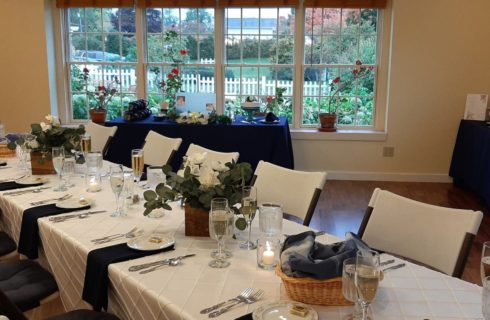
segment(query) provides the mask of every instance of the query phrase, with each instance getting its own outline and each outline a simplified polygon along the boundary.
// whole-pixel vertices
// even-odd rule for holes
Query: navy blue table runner
[[[0,183],[0,191],[4,191],[17,189],[22,188],[33,187],[42,185],[44,183],[26,184],[19,184],[14,181],[8,181],[10,182],[6,182]]]
[[[151,117],[140,121],[126,122],[120,118],[107,122],[105,126],[117,126],[118,130],[112,140],[108,151],[107,160],[131,167],[130,154],[131,149],[141,147],[148,132],[152,130],[171,138],[182,138],[183,142],[175,155],[171,164],[174,170],[179,169],[190,142],[219,152],[240,152],[239,162],[249,162],[254,170],[260,159],[287,168],[294,169],[294,160],[290,133],[287,118],[281,117],[278,124],[267,124],[259,122],[252,124],[242,123],[239,119],[230,125],[185,125],[169,121],[157,122]]]
[[[26,256],[31,259],[35,259],[38,258],[38,247],[40,240],[39,233],[39,229],[37,221],[39,218],[71,212],[79,210],[84,210],[90,208],[90,206],[74,209],[65,209],[59,208],[54,204],[48,204],[27,209],[23,212],[18,247],[18,252]]]
[[[174,250],[174,246],[159,250],[149,251],[140,251],[129,248],[126,243],[123,243],[90,251],[87,257],[87,261],[82,298],[93,306],[94,310],[100,311],[102,309],[107,310],[108,300],[108,287],[109,283],[108,274],[108,268],[109,264],[135,259],[166,251]]]

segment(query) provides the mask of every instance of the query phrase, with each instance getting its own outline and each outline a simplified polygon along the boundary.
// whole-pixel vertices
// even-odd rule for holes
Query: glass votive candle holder
[[[273,238],[259,238],[257,241],[257,263],[259,267],[268,270],[274,269],[277,264],[279,260],[280,252],[281,248],[279,239]]]
[[[90,192],[99,192],[101,189],[102,188],[101,177],[99,173],[91,173],[86,175],[87,191]]]

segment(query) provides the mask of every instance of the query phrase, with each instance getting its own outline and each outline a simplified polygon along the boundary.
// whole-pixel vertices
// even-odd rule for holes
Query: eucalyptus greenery
[[[174,173],[169,165],[165,165],[162,169],[166,176],[166,185],[162,183],[157,186],[155,190],[149,190],[144,192],[144,197],[146,201],[144,205],[145,208],[144,215],[147,215],[154,210],[160,208],[171,210],[171,208],[167,202],[176,200],[180,194],[186,203],[195,208],[202,208],[206,210],[210,209],[211,200],[216,197],[223,197],[227,199],[231,208],[236,204],[240,203],[242,195],[242,187],[252,178],[252,169],[250,164],[245,162],[239,163],[233,161],[225,164],[224,170],[215,170],[217,180],[216,183],[208,184],[204,184],[198,175],[191,166],[186,166],[180,174]],[[238,214],[238,209],[234,211]]]

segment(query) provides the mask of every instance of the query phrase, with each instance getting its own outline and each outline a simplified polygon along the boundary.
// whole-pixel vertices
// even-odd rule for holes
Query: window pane
[[[240,95],[241,93],[240,87],[241,69],[238,67],[226,67],[225,70],[225,80],[224,87],[225,95]]]
[[[120,50],[120,42],[121,37],[117,34],[110,34],[105,37],[105,51],[104,60],[107,61],[121,61]]]
[[[322,33],[325,34],[338,34],[340,33],[340,29],[341,23],[340,25],[341,17],[341,9],[336,9],[333,8],[329,9],[324,9],[323,12],[323,29]]]
[[[293,64],[294,62],[294,37],[292,36],[285,36],[283,37],[279,37],[277,44],[278,49],[277,51],[278,55],[278,59],[277,63],[280,64]],[[273,62],[272,59],[271,62]]]
[[[71,61],[86,61],[85,42],[85,38],[83,34],[82,34],[75,33],[70,35],[70,40],[69,38],[70,43]]]
[[[148,61],[151,62],[159,62],[163,61],[163,51],[162,49],[163,45],[163,41],[161,35],[157,34],[155,35],[148,35],[147,39]]]
[[[80,9],[74,8],[68,10],[68,22],[69,28],[68,32],[85,32],[85,13],[84,9]]]
[[[343,9],[342,12],[343,29],[342,32],[348,34],[356,34],[359,32],[360,18],[360,10],[358,9]]]
[[[179,9],[173,9],[165,8],[163,9],[162,10],[162,14],[163,26],[164,30],[174,30],[178,31],[180,29],[179,22]]]
[[[146,16],[147,32],[150,33],[161,33],[162,31],[163,26],[162,11],[161,9],[147,8],[146,11]]]
[[[261,36],[260,39],[260,63],[263,64],[268,64],[276,62],[277,58],[277,46],[272,36]]]
[[[197,33],[199,30],[200,16],[198,13],[198,9],[183,9],[181,10],[182,18],[182,33]]]
[[[319,99],[314,97],[304,97],[303,102],[302,124],[307,124],[305,125],[312,124],[318,124],[318,117]]]
[[[86,8],[85,11],[85,23],[87,32],[100,32],[103,30],[102,28],[101,9],[95,8]]]
[[[242,46],[243,46],[242,50],[243,63],[256,64],[258,63],[259,54],[258,50],[259,46],[259,37],[254,35],[243,35],[243,37]]]
[[[294,23],[292,23],[293,16],[295,11],[291,8],[280,8],[279,11],[278,35],[290,35],[294,34]]]
[[[240,36],[230,35],[225,38],[226,52],[226,63],[241,63],[241,45]]]
[[[102,15],[103,31],[106,32],[118,32],[119,30],[119,22],[120,14],[117,12],[120,10],[114,9],[102,9]]]

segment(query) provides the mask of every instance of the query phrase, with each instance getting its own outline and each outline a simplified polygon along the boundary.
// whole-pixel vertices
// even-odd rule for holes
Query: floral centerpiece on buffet
[[[237,163],[233,161],[225,164],[208,159],[206,153],[199,153],[184,157],[183,168],[176,173],[171,171],[171,167],[167,165],[163,167],[163,171],[167,176],[166,185],[162,183],[157,186],[155,190],[151,190],[145,191],[144,196],[146,201],[144,215],[147,215],[154,210],[160,208],[171,210],[170,206],[167,202],[176,200],[180,194],[185,204],[186,224],[186,235],[191,235],[208,236],[208,213],[212,199],[218,197],[223,197],[227,199],[230,207],[240,202],[242,195],[242,187],[252,178],[252,169],[250,163]],[[203,217],[204,221],[201,225],[196,221],[197,216]],[[200,234],[193,234],[193,230]]]
[[[265,120],[268,122],[272,122],[278,120],[278,119],[277,115],[285,101],[284,97],[283,96],[284,92],[288,89],[281,87],[276,87],[276,92],[275,96],[267,96],[266,99],[266,105],[265,110],[266,116]]]

